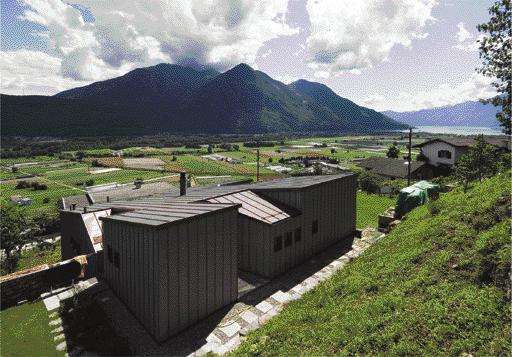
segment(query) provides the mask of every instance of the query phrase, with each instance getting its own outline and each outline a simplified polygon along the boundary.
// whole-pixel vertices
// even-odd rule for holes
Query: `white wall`
[[[422,149],[423,154],[428,158],[431,165],[438,166],[439,164],[454,165],[462,154],[464,153],[465,149],[461,148],[457,148],[443,142],[433,142],[423,146]],[[451,159],[443,158],[439,158],[437,152],[441,150],[446,150],[451,152]]]

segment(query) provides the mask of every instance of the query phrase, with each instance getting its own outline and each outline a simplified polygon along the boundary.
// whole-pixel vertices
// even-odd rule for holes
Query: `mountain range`
[[[177,65],[164,63],[154,66],[136,69],[123,76],[64,91],[52,96],[21,96],[1,95],[1,122],[2,136],[95,136],[155,134],[165,132],[171,133],[210,134],[232,133],[239,134],[290,132],[366,132],[403,129],[407,126],[371,109],[359,106],[347,99],[340,97],[325,85],[302,80],[286,85],[243,63],[223,73],[212,70],[201,71]]]
[[[470,101],[459,104],[437,108],[406,112],[383,111],[383,114],[396,120],[411,126],[461,126],[484,127],[495,128],[499,127],[499,123],[496,118],[496,114],[498,109],[491,104],[487,104],[477,101]]]

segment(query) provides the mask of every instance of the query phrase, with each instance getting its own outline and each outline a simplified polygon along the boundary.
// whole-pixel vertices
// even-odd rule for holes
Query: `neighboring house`
[[[454,138],[442,138],[429,140],[423,143],[412,146],[415,147],[419,147],[424,156],[428,159],[428,163],[434,166],[445,166],[452,167],[457,163],[461,156],[465,154],[469,149],[470,146],[476,144],[475,138],[465,137],[456,137]],[[486,141],[500,149],[506,150],[510,150],[510,139],[503,137],[485,137]]]
[[[372,157],[361,160],[357,164],[357,165],[382,177],[391,179],[406,178],[408,177],[408,161],[404,160],[382,157]],[[431,179],[433,176],[433,171],[431,166],[427,163],[413,160],[411,163],[411,178],[420,180]]]
[[[357,182],[355,173],[346,173],[339,175],[294,177],[260,183],[223,186],[201,186],[187,189],[183,174],[180,194],[170,193],[128,201],[113,201],[93,204],[83,208],[61,211],[63,244],[76,236],[87,243],[101,240],[104,250],[104,277],[113,290],[158,341],[163,341],[222,307],[235,301],[238,295],[238,269],[273,278],[331,245],[344,239],[351,239],[355,231]],[[78,227],[88,221],[95,227],[90,230]]]

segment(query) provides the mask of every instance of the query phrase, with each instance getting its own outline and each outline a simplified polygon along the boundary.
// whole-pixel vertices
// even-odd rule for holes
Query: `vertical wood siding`
[[[119,269],[104,253],[105,278],[115,292],[157,341],[163,341],[222,307],[237,300],[237,258],[238,216],[237,209],[220,212],[160,229],[146,226],[108,221],[104,222],[104,247],[111,246],[113,251],[119,253],[120,260]]]
[[[239,242],[240,250],[239,265],[240,269],[269,277],[273,277],[286,271],[292,267],[303,262],[327,247],[345,238],[350,239],[355,230],[356,210],[356,196],[357,184],[355,176],[349,176],[338,180],[328,182],[301,190],[265,191],[264,196],[277,200],[302,211],[302,214],[272,225],[268,225],[240,215],[240,231]],[[282,236],[283,248],[279,251],[274,253],[274,237]],[[284,246],[287,232],[292,232],[292,245],[288,247]],[[302,228],[301,242],[295,242],[295,228]],[[318,219],[318,230],[317,234],[312,234],[312,222]]]

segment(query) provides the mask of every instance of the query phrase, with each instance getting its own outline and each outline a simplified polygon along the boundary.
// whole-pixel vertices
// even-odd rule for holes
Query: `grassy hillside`
[[[278,316],[248,337],[235,354],[246,355],[350,355],[358,354],[423,355],[511,355],[509,302],[510,296],[510,173],[476,184],[466,195],[458,190],[445,194],[437,201],[414,210],[408,218],[385,238],[370,248],[365,253],[299,300],[293,302]]]

